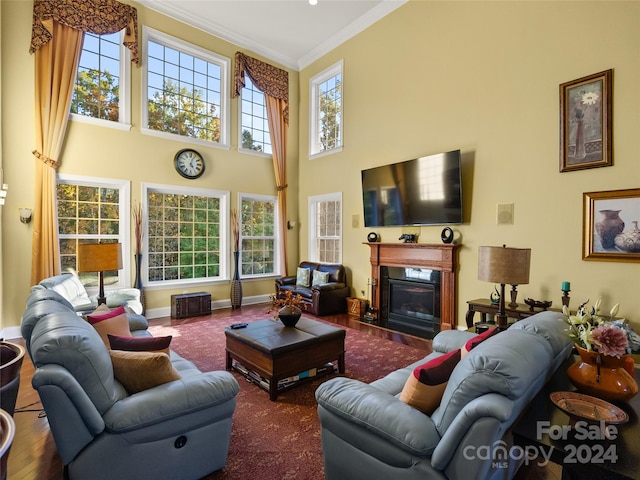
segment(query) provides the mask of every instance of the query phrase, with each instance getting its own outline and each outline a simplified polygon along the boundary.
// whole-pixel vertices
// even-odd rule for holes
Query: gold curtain
[[[60,273],[56,202],[56,170],[60,161],[58,157],[63,145],[77,70],[85,31],[97,34],[115,33],[126,28],[124,44],[132,53],[132,62],[139,64],[137,36],[137,10],[133,7],[111,0],[34,0],[32,32],[30,52],[35,54],[35,85],[36,149],[32,152],[37,159],[35,171],[35,192],[33,222],[31,281],[34,285],[44,278]]]
[[[246,55],[240,52],[236,52],[235,59],[233,97],[239,96],[245,84],[244,76],[246,72],[255,86],[265,94],[274,168],[277,191],[279,220],[278,230],[280,234],[280,246],[279,250],[280,270],[282,275],[287,275],[288,271],[286,254],[287,250],[287,224],[286,191],[288,187],[286,176],[286,165],[288,126],[288,72]]]
[[[62,147],[69,113],[74,81],[82,48],[83,32],[51,20],[51,40],[39,48],[35,54],[35,87],[36,149],[33,153],[36,157],[35,197],[33,223],[32,260],[31,280],[34,285],[44,278],[60,273],[59,254],[56,215],[56,169],[58,165],[57,159]]]

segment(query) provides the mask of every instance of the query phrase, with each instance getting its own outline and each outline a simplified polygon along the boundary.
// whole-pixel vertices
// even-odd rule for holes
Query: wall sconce
[[[19,208],[20,220],[22,223],[27,224],[31,222],[32,218],[32,209],[28,208]]]

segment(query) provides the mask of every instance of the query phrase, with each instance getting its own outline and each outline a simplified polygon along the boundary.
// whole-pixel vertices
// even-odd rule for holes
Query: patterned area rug
[[[228,460],[225,468],[206,477],[206,480],[319,480],[324,478],[320,431],[314,392],[321,383],[339,374],[318,378],[279,394],[277,402],[271,402],[266,391],[249,382],[237,372],[233,372],[240,385],[235,414]],[[232,323],[252,321],[268,317],[262,314],[240,316],[236,315],[175,326],[154,326],[149,328],[153,335],[173,335],[171,348],[185,358],[189,359],[202,371],[225,370],[225,342],[224,329]],[[347,327],[340,327],[346,329],[345,350],[346,376],[366,382],[370,382],[426,356],[426,351],[376,337]],[[308,315],[319,321],[324,320]]]

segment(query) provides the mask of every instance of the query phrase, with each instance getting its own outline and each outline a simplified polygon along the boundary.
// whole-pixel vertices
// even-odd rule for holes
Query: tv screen
[[[461,164],[460,149],[449,152],[427,156],[383,166],[362,170],[362,184],[365,227],[463,224],[462,199]]]

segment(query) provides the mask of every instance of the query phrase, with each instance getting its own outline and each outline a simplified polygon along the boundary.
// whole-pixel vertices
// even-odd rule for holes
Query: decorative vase
[[[584,135],[584,119],[577,119],[576,137],[575,158],[578,159],[584,159],[586,156],[585,142]]]
[[[278,316],[281,322],[287,327],[295,327],[300,318],[302,313],[300,309],[296,307],[291,307],[285,306],[279,310]]]
[[[144,288],[142,282],[141,271],[143,256],[141,253],[134,254],[135,264],[135,277],[133,287],[140,291],[140,300],[142,307],[142,315],[144,315],[146,307],[145,304],[145,299]]]
[[[622,250],[626,252],[633,253],[640,253],[640,231],[638,227],[638,221],[632,221],[632,227],[630,231],[624,232],[617,235],[614,240],[615,246]]]
[[[240,308],[242,301],[242,284],[239,275],[239,254],[238,250],[233,252],[234,257],[234,261],[235,269],[233,278],[231,282],[231,287],[230,296],[232,309]]]
[[[567,369],[567,376],[580,392],[606,400],[628,400],[637,394],[638,386],[633,377],[633,359],[627,355],[620,356],[620,358],[601,354],[593,351],[589,351],[576,345],[580,358]]]
[[[620,210],[614,210],[607,209],[598,211],[603,215],[600,221],[596,222],[595,229],[600,238],[601,245],[605,249],[609,249],[614,248],[615,244],[614,241],[616,236],[624,231],[625,222],[619,217]]]

